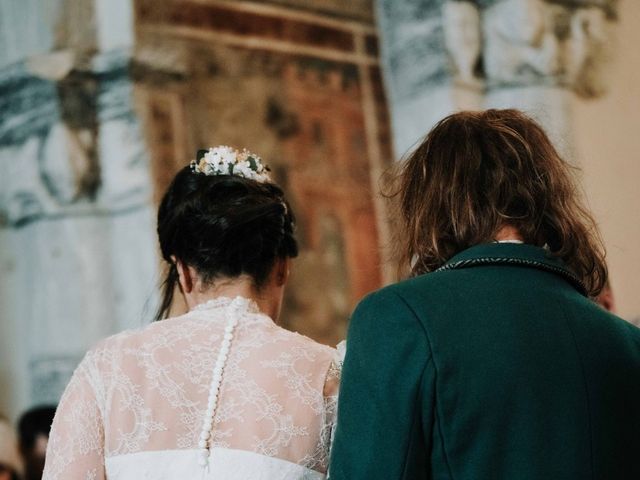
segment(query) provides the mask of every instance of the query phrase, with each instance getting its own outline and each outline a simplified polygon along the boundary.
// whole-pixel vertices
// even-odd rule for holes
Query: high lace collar
[[[239,310],[249,313],[261,313],[257,304],[254,300],[239,296],[233,298],[221,296],[207,301],[197,305],[190,310],[190,312],[210,311],[230,307],[234,302],[241,309]]]

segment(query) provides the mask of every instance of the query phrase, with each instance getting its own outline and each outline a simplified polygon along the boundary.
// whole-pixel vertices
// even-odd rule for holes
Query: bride
[[[249,152],[220,147],[198,153],[198,159],[177,174],[161,203],[158,215],[158,230],[161,252],[169,266],[158,320],[142,330],[124,332],[102,341],[85,356],[64,393],[52,428],[44,476],[44,480],[149,479],[259,479],[270,480],[325,479],[339,380],[339,363],[334,350],[276,326],[291,261],[297,254],[293,216],[280,188],[273,183],[259,157]],[[167,319],[177,285],[189,310],[185,315]]]

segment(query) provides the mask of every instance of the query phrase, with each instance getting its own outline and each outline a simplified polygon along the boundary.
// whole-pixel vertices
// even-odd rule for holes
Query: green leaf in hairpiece
[[[249,165],[250,167],[254,172],[258,170],[258,166],[256,161],[254,157],[253,156],[249,156],[248,159]]]
[[[209,150],[202,150],[202,149],[197,151],[197,155],[196,157],[198,163],[205,155],[208,151]]]

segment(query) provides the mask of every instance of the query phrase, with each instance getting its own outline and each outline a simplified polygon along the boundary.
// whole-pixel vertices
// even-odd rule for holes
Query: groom
[[[592,301],[607,281],[604,253],[592,218],[578,197],[569,166],[562,160],[539,125],[516,110],[454,113],[440,122],[400,169],[396,193],[403,227],[397,236],[405,265],[411,265],[412,279],[379,290],[362,301],[353,315],[348,336],[331,468],[331,480],[627,480],[640,478],[640,330],[600,308]]]

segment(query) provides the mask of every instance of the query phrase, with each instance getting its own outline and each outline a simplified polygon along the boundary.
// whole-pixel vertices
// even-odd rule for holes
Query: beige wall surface
[[[640,325],[640,49],[640,0],[620,0],[619,20],[613,31],[615,42],[613,49],[608,82],[609,92],[596,100],[575,100],[574,112],[575,160],[582,169],[583,183],[589,203],[600,225],[607,250],[612,285],[619,315]]]

